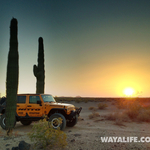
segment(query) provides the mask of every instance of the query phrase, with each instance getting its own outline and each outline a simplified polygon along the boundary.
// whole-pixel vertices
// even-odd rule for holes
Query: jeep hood
[[[48,103],[47,105],[58,107],[64,107],[65,105],[65,108],[75,108],[75,106],[71,104],[63,103]]]

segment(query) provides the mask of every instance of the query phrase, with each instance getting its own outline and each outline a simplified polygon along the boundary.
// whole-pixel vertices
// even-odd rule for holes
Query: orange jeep
[[[53,127],[53,128],[57,129],[59,126],[62,131],[66,126],[71,127],[72,127],[77,123],[78,117],[82,108],[76,109],[74,105],[70,104],[61,103],[57,103],[53,97],[51,96],[53,95],[45,94],[18,94],[17,100],[16,115],[16,121],[20,121],[23,125],[29,125],[33,122],[31,121],[37,121],[44,118],[45,116],[45,114],[48,118],[47,120],[50,122]],[[6,129],[5,122],[5,113],[6,99],[4,100],[3,98],[0,103],[0,114],[1,112],[0,124],[3,129]],[[62,124],[58,123],[58,118],[62,118]]]

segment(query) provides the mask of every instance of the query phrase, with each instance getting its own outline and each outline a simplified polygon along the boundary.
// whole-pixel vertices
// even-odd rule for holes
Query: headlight
[[[71,107],[67,108],[67,111],[75,111],[75,108],[74,107]]]

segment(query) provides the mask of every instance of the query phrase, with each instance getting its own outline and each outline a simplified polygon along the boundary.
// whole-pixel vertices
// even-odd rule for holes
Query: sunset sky
[[[38,38],[42,36],[44,40],[45,62],[45,92],[57,96],[72,96],[95,97],[124,97],[123,90],[128,87],[135,89],[134,96],[150,97],[150,1],[146,0],[13,0],[6,0],[4,1],[0,0],[0,83],[0,90],[1,96],[5,95],[6,87],[6,78],[7,56],[8,58],[10,32],[9,28],[12,17],[16,18],[18,21],[19,65],[19,86],[18,93],[35,93],[36,89],[36,79],[33,74],[33,65],[37,64],[38,46]]]

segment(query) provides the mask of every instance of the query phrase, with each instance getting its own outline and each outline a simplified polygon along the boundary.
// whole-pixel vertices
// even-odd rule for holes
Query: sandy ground
[[[101,138],[102,137],[138,137],[139,139],[142,137],[150,137],[150,124],[148,123],[126,122],[122,124],[124,125],[116,125],[114,121],[111,121],[105,120],[103,116],[114,112],[119,112],[120,110],[116,108],[116,106],[111,104],[113,103],[111,102],[106,102],[108,106],[106,109],[102,110],[96,110],[100,115],[100,117],[92,119],[91,118],[90,120],[88,116],[92,113],[92,110],[87,109],[91,106],[96,107],[99,102],[87,102],[89,103],[79,102],[81,103],[71,102],[77,107],[81,107],[83,108],[81,112],[79,120],[76,126],[72,127],[73,128],[66,127],[64,131],[67,135],[67,140],[68,144],[66,148],[64,149],[69,150],[122,150],[150,150],[150,142],[145,142],[143,143],[139,142],[123,143],[119,142],[115,143],[102,143]],[[0,150],[4,150],[9,149],[11,150],[12,147],[18,146],[19,141],[23,140],[28,143],[33,144],[30,140],[28,136],[26,134],[30,131],[31,131],[33,124],[29,126],[24,126],[19,122],[18,122],[15,127],[14,132],[13,131],[14,138],[8,139],[3,135],[5,135],[5,131],[1,129],[0,130]]]

